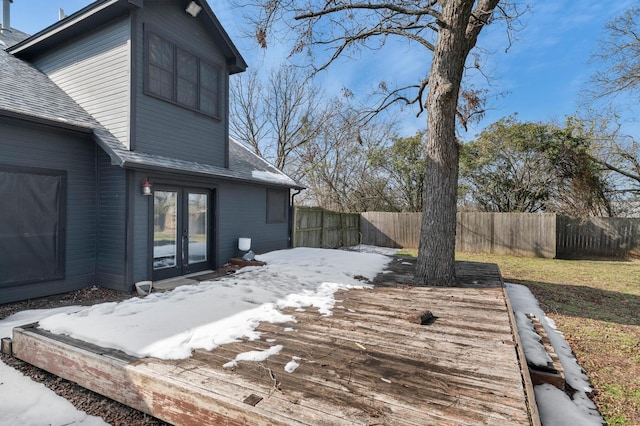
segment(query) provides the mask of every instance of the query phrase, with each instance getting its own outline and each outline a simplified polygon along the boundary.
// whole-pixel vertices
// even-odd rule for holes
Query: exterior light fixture
[[[198,5],[195,1],[191,1],[185,10],[188,13],[195,18],[199,13],[202,9],[202,7]]]
[[[152,185],[148,178],[145,178],[142,183],[142,195],[147,196],[151,196],[152,194]]]

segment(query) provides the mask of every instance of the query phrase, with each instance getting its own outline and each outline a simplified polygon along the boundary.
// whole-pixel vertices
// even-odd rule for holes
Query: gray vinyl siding
[[[129,147],[130,63],[130,34],[129,17],[118,20],[46,53],[35,60],[34,64],[64,90],[79,104],[126,146]]]
[[[218,202],[219,240],[219,262],[223,264],[229,259],[238,255],[237,242],[239,237],[247,237],[252,239],[251,248],[255,253],[262,253],[274,250],[287,248],[289,244],[288,237],[288,210],[286,220],[282,223],[267,223],[266,217],[267,201],[267,188],[258,186],[227,183],[219,186]]]
[[[136,84],[136,133],[135,150],[142,152],[218,166],[225,167],[227,162],[227,143],[228,137],[227,122],[228,71],[224,57],[199,22],[186,13],[177,3],[146,1],[144,8],[138,11],[136,18]],[[216,119],[145,94],[144,93],[144,56],[145,52],[144,37],[145,28],[214,65],[220,66],[222,83],[219,89],[223,98],[220,104],[220,119]]]
[[[125,266],[126,258],[126,173],[122,168],[111,165],[109,156],[99,149],[97,161],[99,188],[98,196],[99,204],[97,241],[98,240],[96,271],[96,278],[97,284],[103,287],[124,291],[128,291],[126,284],[126,270]]]
[[[267,205],[267,187],[213,180],[206,182],[199,179],[190,184],[189,178],[183,175],[151,175],[150,180],[154,182],[162,182],[166,185],[205,187],[213,190],[212,214],[213,238],[212,255],[215,262],[212,267],[217,268],[228,262],[230,258],[238,256],[237,242],[240,237],[252,237],[252,250],[258,254],[274,250],[285,249],[289,246],[288,233],[288,214],[285,223],[267,223],[266,209]],[[140,195],[140,184],[146,173],[132,173],[130,178],[131,204],[133,210],[131,217],[133,224],[131,233],[132,239],[130,259],[133,277],[132,283],[151,279],[151,250],[150,243],[152,198]]]
[[[151,260],[154,254],[149,250],[149,246],[153,224],[149,223],[151,216],[153,197],[141,195],[141,183],[147,174],[139,173],[132,173],[131,197],[133,210],[132,215],[133,226],[132,237],[132,252],[130,257],[132,260],[132,269],[133,283],[144,280],[151,280],[150,272]]]
[[[40,283],[24,284],[0,288],[0,303],[72,291],[95,284],[96,222],[96,206],[95,145],[89,135],[66,131],[25,123],[18,120],[0,118],[0,163],[5,164],[67,171],[67,185],[65,279]]]

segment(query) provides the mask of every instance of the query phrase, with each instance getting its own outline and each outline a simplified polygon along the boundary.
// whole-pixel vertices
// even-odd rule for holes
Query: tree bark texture
[[[428,84],[427,111],[428,132],[426,142],[427,159],[425,181],[425,201],[416,271],[416,283],[431,286],[457,286],[455,274],[455,241],[459,150],[455,128],[456,111],[459,91],[467,55],[475,42],[475,38],[469,40],[467,32],[474,4],[474,0],[442,0],[442,18],[434,51]]]

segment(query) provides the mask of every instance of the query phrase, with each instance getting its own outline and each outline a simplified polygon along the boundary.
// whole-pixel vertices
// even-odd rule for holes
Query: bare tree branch
[[[376,4],[370,3],[361,3],[359,4],[349,3],[334,7],[326,7],[320,10],[303,13],[295,16],[295,19],[298,20],[321,17],[339,12],[349,11],[361,9],[374,10],[384,10],[393,11],[405,15],[410,15],[420,16],[427,15],[431,16],[437,20],[440,20],[441,14],[434,7],[437,3],[437,1],[431,1],[425,5],[425,7],[418,9],[410,9],[391,3]]]

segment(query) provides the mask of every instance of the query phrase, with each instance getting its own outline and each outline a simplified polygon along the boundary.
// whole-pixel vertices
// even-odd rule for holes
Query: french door
[[[179,187],[162,187],[153,190],[153,281],[187,274],[204,270],[211,268],[211,192],[207,190]]]

